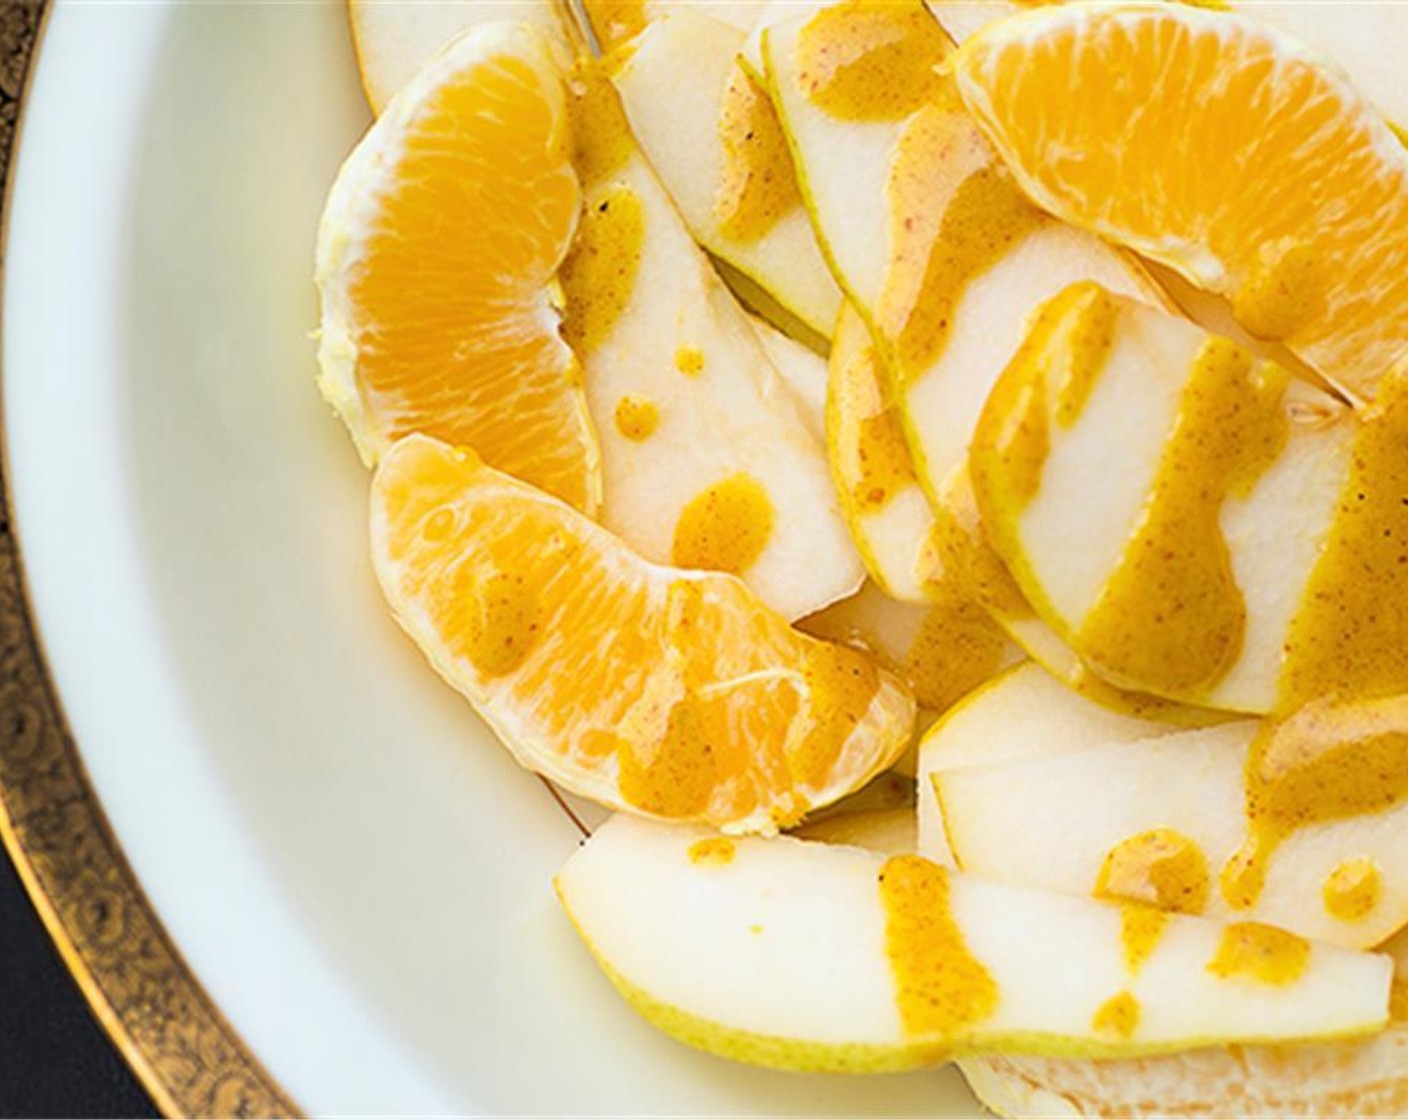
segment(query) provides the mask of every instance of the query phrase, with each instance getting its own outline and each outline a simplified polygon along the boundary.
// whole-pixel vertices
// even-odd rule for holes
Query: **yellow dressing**
[[[934,523],[921,555],[920,564],[927,591],[933,596],[942,595],[944,584],[952,584],[959,593],[1006,617],[1028,617],[1031,610],[1004,563],[989,541],[971,485],[963,478],[944,494],[945,501],[934,508]]]
[[[1119,907],[1121,942],[1126,968],[1131,976],[1137,974],[1156,949],[1170,921],[1170,916],[1168,912],[1135,902],[1126,902]]]
[[[1395,977],[1390,985],[1389,1010],[1390,1020],[1395,1023],[1408,1022],[1408,981]]]
[[[932,99],[945,83],[935,69],[953,48],[952,42],[919,0],[845,0],[818,13],[801,29],[798,39],[798,87],[814,104],[837,119],[860,121],[901,120]]]
[[[1260,897],[1270,859],[1281,842],[1299,828],[1388,810],[1408,798],[1408,695],[1377,701],[1361,701],[1338,705],[1328,700],[1312,701],[1293,710],[1290,715],[1264,723],[1249,752],[1245,777],[1246,808],[1249,824],[1249,839],[1222,871],[1222,890],[1229,906],[1248,908]]]
[[[1218,977],[1245,979],[1272,986],[1284,986],[1294,982],[1303,974],[1309,959],[1310,945],[1306,940],[1276,927],[1253,922],[1232,923],[1226,927],[1216,952],[1207,969]]]
[[[1258,253],[1254,268],[1236,293],[1232,305],[1233,315],[1249,333],[1260,338],[1280,341],[1292,336],[1300,324],[1312,321],[1320,314],[1326,285],[1323,258],[1309,245],[1283,241],[1263,245]]]
[[[704,370],[705,358],[703,353],[699,348],[683,346],[675,350],[674,361],[675,368],[681,373],[687,376],[692,377],[699,375]]]
[[[627,186],[617,186],[585,210],[575,240],[559,274],[565,295],[565,308],[562,335],[579,357],[591,353],[608,338],[633,299],[645,233],[643,208],[639,196]]]
[[[618,741],[619,788],[625,801],[647,813],[666,818],[691,818],[703,813],[720,777],[713,755],[715,742],[722,741],[728,730],[725,711],[719,701],[706,701],[692,695],[687,695],[671,707],[665,734],[658,742],[635,744],[623,738]],[[651,757],[641,758],[636,752],[637,745],[652,752]]]
[[[773,503],[762,485],[746,473],[738,473],[708,487],[686,505],[676,526],[672,548],[672,562],[679,567],[708,569],[740,574],[748,570],[763,552],[771,537],[775,516]]]
[[[770,97],[742,67],[735,66],[726,87],[719,125],[724,161],[715,210],[723,235],[739,242],[753,242],[767,234],[781,219],[801,206],[801,195],[786,140]]]
[[[886,919],[886,951],[895,983],[897,1004],[904,1030],[908,1035],[950,1038],[990,1017],[997,1009],[1000,994],[996,981],[969,949],[950,908],[950,879],[945,869],[918,856],[902,855],[887,859],[879,875],[879,892]]]
[[[850,734],[864,716],[880,687],[880,674],[873,660],[861,652],[831,643],[817,641],[805,661],[804,675],[810,698],[810,729],[790,758],[789,765],[803,785],[820,786],[828,779],[850,738]]]
[[[1337,919],[1349,923],[1361,921],[1373,912],[1379,901],[1382,889],[1381,874],[1376,864],[1366,856],[1342,862],[1333,869],[1323,885],[1322,896],[1326,912]]]
[[[1139,1024],[1141,1008],[1137,998],[1131,993],[1126,991],[1113,996],[1098,1008],[1092,1019],[1091,1028],[1096,1034],[1111,1035],[1123,1039],[1131,1038]]]
[[[1240,656],[1246,625],[1245,607],[1220,525],[1220,511],[1229,494],[1245,495],[1284,447],[1290,427],[1282,401],[1290,376],[1276,364],[1255,362],[1250,353],[1227,339],[1209,338],[1202,347],[1182,394],[1177,422],[1166,444],[1142,520],[1125,545],[1119,564],[1107,579],[1097,603],[1082,622],[1075,643],[1090,664],[1151,691],[1178,695],[1207,690],[1220,680]]]
[[[543,607],[534,591],[521,577],[502,571],[485,572],[466,563],[456,581],[456,603],[464,622],[458,632],[458,651],[485,677],[503,676],[519,668],[537,643],[545,620]]]
[[[916,483],[916,475],[898,410],[892,404],[871,415],[860,419],[856,429],[855,463],[858,473],[851,486],[852,498],[863,511],[877,511],[884,508],[895,494]]]
[[[970,284],[1048,220],[1027,198],[987,147],[968,115],[934,104],[917,113],[899,140],[886,193],[891,217],[891,264],[879,302],[881,331],[892,342],[895,373],[902,379],[912,379],[933,365],[943,353],[955,316],[956,306]],[[944,204],[937,232],[923,217],[936,203],[935,170],[955,158],[949,148],[959,145],[978,147],[977,168],[961,182]]]
[[[1206,858],[1196,843],[1185,835],[1169,828],[1158,828],[1125,839],[1109,851],[1098,874],[1094,892],[1097,897],[1141,902],[1168,911],[1196,915],[1204,911],[1209,891],[1209,873]]]
[[[1111,348],[1114,322],[1120,308],[1108,292],[1090,281],[1073,284],[1044,304],[1014,357],[994,387],[978,423],[970,463],[987,496],[1010,513],[1024,509],[1036,497],[1050,448],[1050,415],[1053,396],[1057,414],[1066,425],[1074,421],[1104,367]]]
[[[647,24],[645,0],[582,0],[582,6],[603,51],[609,51],[638,34]]]
[[[625,438],[635,441],[644,441],[656,431],[659,421],[658,407],[649,398],[627,395],[621,398],[615,411],[615,422],[618,430]]]
[[[599,64],[592,60],[582,60],[573,68],[567,102],[569,131],[571,139],[572,164],[584,186],[589,188],[604,181],[637,156],[637,148],[619,96]]]
[[[979,685],[996,674],[1005,663],[1010,647],[1006,634],[979,603],[967,595],[950,580],[941,584],[922,621],[919,632],[909,650],[902,671],[921,707],[942,713]]]
[[[721,866],[732,863],[736,853],[735,842],[725,837],[710,837],[696,842],[689,847],[687,854],[692,864]]]

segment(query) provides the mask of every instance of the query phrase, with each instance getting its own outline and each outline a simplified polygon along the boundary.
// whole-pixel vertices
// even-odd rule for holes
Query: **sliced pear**
[[[1401,807],[1298,831],[1281,843],[1270,860],[1265,884],[1253,906],[1235,909],[1226,902],[1218,875],[1242,850],[1246,835],[1244,774],[1257,723],[1241,721],[1129,743],[1108,741],[1068,755],[944,770],[941,760],[931,773],[953,854],[963,869],[995,880],[1082,894],[1102,890],[1218,917],[1235,916],[1282,926],[1308,937],[1357,948],[1376,945],[1408,922],[1408,811]]]
[[[1003,1051],[1106,1057],[1150,1053],[1224,1042],[1347,1036],[1377,1030],[1385,1023],[1392,966],[1389,958],[1312,944],[1268,926],[1220,924],[1173,914],[1141,939],[1139,959],[1127,960],[1124,942],[1131,909],[1063,895],[988,884],[911,855],[888,857],[857,849],[790,839],[731,840],[701,829],[670,827],[617,815],[568,861],[555,880],[559,897],[578,931],[618,990],[657,1027],[691,1045],[744,1062],[794,1070],[877,1072],[934,1064],[951,1053]]]
[[[631,137],[613,88],[590,66],[574,81],[573,124],[586,205],[575,245],[561,273],[566,299],[564,334],[582,362],[588,401],[601,441],[605,489],[602,522],[650,560],[739,573],[769,606],[795,619],[854,591],[864,576],[831,487],[825,453],[752,324],[693,242],[671,200]]]
[[[1117,685],[1207,707],[1264,714],[1276,704],[1284,650],[1309,577],[1327,539],[1346,479],[1349,446],[1359,425],[1339,402],[1183,320],[1087,285],[1076,285],[1046,305],[990,397],[977,429],[970,464],[986,533],[1037,613],[1084,662]]]
[[[485,22],[505,21],[529,24],[544,33],[545,40],[561,45],[564,33],[559,5],[567,0],[348,0],[348,12],[362,84],[373,111],[379,113],[401,87],[434,55],[464,32]]]
[[[865,322],[848,304],[837,325],[831,349],[826,410],[828,453],[843,513],[870,576],[890,598],[918,604],[931,597],[924,581],[924,559],[936,520],[918,480],[899,413]]]
[[[916,793],[914,779],[890,771],[879,776],[860,790],[810,815],[804,824],[788,833],[796,838],[824,843],[848,845],[886,854],[914,853],[917,849]]]
[[[685,6],[651,22],[614,68],[613,80],[620,92],[634,133],[699,244],[753,280],[778,303],[816,332],[829,336],[840,309],[841,297],[818,248],[801,201],[787,147],[770,100],[756,80],[738,67],[737,57],[747,34],[733,26]]]
[[[1408,126],[1408,91],[1402,79],[1402,44],[1408,41],[1408,5],[1394,2],[1359,4],[1347,9],[1344,4],[1328,0],[1229,0],[1225,7],[1290,34],[1334,60],[1381,113],[1399,129]],[[1028,5],[1012,0],[929,0],[929,8],[958,43],[963,41],[987,23],[1027,10]]]
[[[693,12],[746,33],[775,15],[779,8],[784,8],[794,0],[582,0],[581,5],[593,34],[604,51],[612,51],[628,42],[657,21],[684,11]]]
[[[1023,655],[978,603],[945,587],[930,604],[920,605],[898,602],[869,582],[857,593],[800,622],[798,627],[811,635],[852,645],[873,653],[878,661],[907,682],[921,707],[936,713],[943,712],[980,685],[1020,661]]]
[[[1404,1055],[1408,1048],[1408,1027],[1403,1014],[1403,993],[1408,990],[1408,938],[1400,934],[1380,950],[1394,959],[1393,1021],[1384,1032],[1364,1040],[1296,1046],[1211,1048],[1157,1057],[1098,1063],[1008,1055],[960,1058],[958,1063],[975,1094],[996,1114],[1009,1117],[1084,1117],[1137,1116],[1188,1117],[1227,1116],[1269,1118],[1336,1116],[1400,1118],[1408,1097]]]
[[[921,742],[917,766],[920,853],[937,861],[960,867],[961,854],[949,841],[937,798],[933,795],[932,774],[956,773],[971,767],[989,768],[1031,760],[1063,757],[1090,749],[1091,745],[1118,741],[1132,743],[1174,734],[1176,727],[1122,714],[1079,697],[1038,665],[1027,663],[1010,670],[970,695],[930,729]]]
[[[794,339],[764,320],[754,317],[752,323],[764,352],[792,393],[812,434],[820,441],[825,441],[825,416],[828,373],[827,360],[812,349]]]

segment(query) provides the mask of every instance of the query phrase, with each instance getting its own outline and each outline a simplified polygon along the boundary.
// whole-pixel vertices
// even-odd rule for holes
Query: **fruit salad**
[[[1408,41],[1408,2],[1337,11],[1313,2],[1015,4],[1006,0],[500,0],[463,6],[350,0],[349,18],[374,122],[336,176],[318,233],[319,386],[371,470],[370,554],[386,603],[409,637],[525,769],[611,812],[555,878],[558,899],[591,956],[634,1010],[683,1044],[776,1070],[878,1074],[957,1062],[981,1100],[1003,1115],[1401,1115],[1408,1106],[1408,153],[1408,90],[1388,44]]]

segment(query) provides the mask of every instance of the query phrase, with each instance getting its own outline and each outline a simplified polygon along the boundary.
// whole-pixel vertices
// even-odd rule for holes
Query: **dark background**
[[[8,856],[0,851],[0,1117],[154,1117],[158,1114],[92,1015],[32,907]]]

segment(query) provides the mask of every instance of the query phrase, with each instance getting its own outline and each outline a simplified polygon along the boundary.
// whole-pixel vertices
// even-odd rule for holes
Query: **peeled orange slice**
[[[1333,382],[1360,398],[1373,397],[1376,380],[1408,349],[1408,151],[1348,81],[1292,38],[1234,14],[1176,6],[1081,5],[1038,9],[986,27],[962,46],[952,63],[963,99],[1032,199],[1058,217],[1164,263],[1200,286],[1229,298],[1237,318],[1253,335],[1280,341]]]
[[[907,748],[915,703],[899,682],[858,651],[805,637],[763,606],[744,583],[733,576],[673,569],[645,562],[601,528],[548,496],[487,467],[475,455],[426,437],[411,436],[391,448],[375,477],[372,500],[372,548],[375,569],[393,611],[443,677],[466,696],[522,764],[601,804],[664,819],[706,822],[733,831],[771,832],[863,785]]]
[[[474,448],[487,462],[592,512],[601,500],[598,454],[574,355],[562,340],[548,290],[576,229],[582,193],[569,161],[564,87],[548,46],[527,26],[487,23],[459,39],[398,93],[345,163],[329,196],[318,237],[317,278],[322,297],[320,389],[347,424],[365,461],[375,463],[398,437],[416,431]]]

